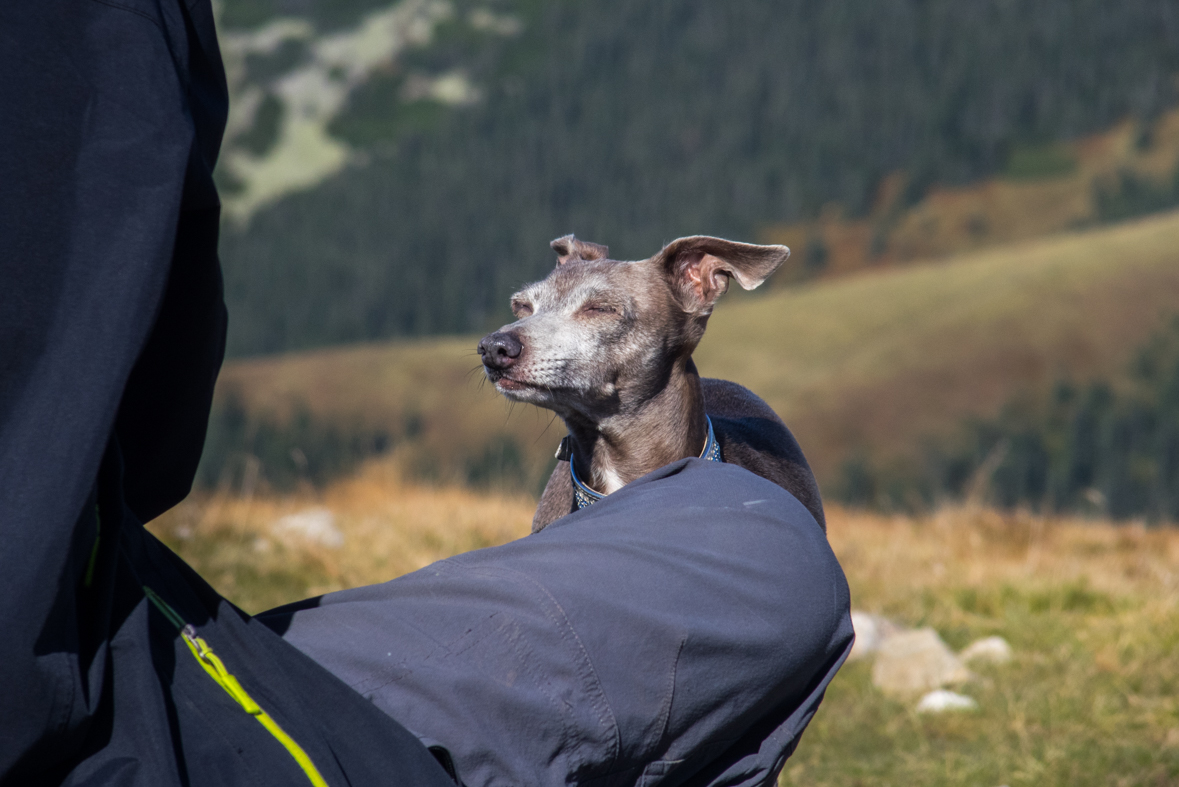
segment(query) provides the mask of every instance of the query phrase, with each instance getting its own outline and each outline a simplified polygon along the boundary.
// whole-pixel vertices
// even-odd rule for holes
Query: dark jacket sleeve
[[[0,773],[53,729],[67,737],[81,735],[69,695],[90,690],[87,681],[66,680],[81,651],[67,619],[76,615],[72,597],[87,568],[97,525],[92,515],[99,464],[106,450],[127,382],[155,324],[167,287],[196,135],[187,97],[188,61],[202,56],[191,49],[181,6],[48,1],[0,4],[0,187],[0,276],[2,284],[0,381],[0,583],[6,603],[0,609],[0,663],[5,664],[7,689],[0,693],[0,724],[5,725]],[[189,445],[178,447],[179,453],[199,451],[202,435],[189,426]],[[175,417],[191,423],[204,416],[189,410]],[[218,344],[220,336],[203,336],[200,344]],[[135,433],[152,429],[136,417]]]
[[[385,584],[343,591],[264,614],[259,618],[422,737],[449,748],[465,785],[533,785],[751,787],[773,783],[852,646],[848,586],[821,528],[803,505],[783,488],[733,465],[688,458],[668,466],[520,541],[451,558]]]
[[[43,0],[0,3],[0,437],[0,667],[0,784],[241,785],[260,787],[309,783],[306,769],[254,710],[223,688],[187,643],[201,639],[257,706],[297,744],[330,786],[404,784],[444,786],[451,781],[426,748],[402,727],[266,628],[234,608],[141,526],[188,492],[201,451],[214,381],[222,358],[226,323],[217,255],[218,202],[211,177],[226,113],[226,91],[208,0]]]

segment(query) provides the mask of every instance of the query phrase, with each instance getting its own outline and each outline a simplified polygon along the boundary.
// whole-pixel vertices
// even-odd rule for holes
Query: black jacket
[[[39,0],[0,3],[0,593],[0,782],[5,784],[294,785],[312,783],[285,743],[242,704],[255,703],[305,753],[327,784],[447,784],[449,779],[424,746],[386,715],[270,631],[230,605],[141,526],[186,496],[201,452],[213,385],[223,354],[226,320],[216,253],[219,207],[211,176],[228,103],[208,0]],[[222,687],[189,646],[189,641],[211,649],[249,698],[240,702]],[[195,627],[187,641],[172,618]],[[148,602],[145,587],[157,593],[159,605]]]
[[[261,619],[425,740],[446,744],[465,784],[471,787],[577,785],[600,787],[752,787],[773,784],[852,646],[848,586],[821,527],[803,505],[786,490],[735,465],[688,458],[662,468],[531,536],[498,547],[462,554],[383,584],[342,591],[262,614]]]

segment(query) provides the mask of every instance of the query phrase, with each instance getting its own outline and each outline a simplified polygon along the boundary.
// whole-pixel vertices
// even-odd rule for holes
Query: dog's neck
[[[674,363],[666,385],[656,395],[635,403],[624,412],[596,421],[575,415],[564,419],[570,435],[572,462],[582,480],[596,491],[608,495],[634,480],[676,460],[700,455],[708,435],[700,377],[691,358]]]

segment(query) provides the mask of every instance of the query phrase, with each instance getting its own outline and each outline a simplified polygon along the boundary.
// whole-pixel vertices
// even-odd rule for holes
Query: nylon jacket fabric
[[[466,785],[751,785],[772,783],[822,699],[825,688],[848,654],[853,639],[846,582],[818,523],[788,491],[734,465],[687,459],[670,465],[522,540],[452,558],[381,585],[342,591],[268,612],[259,618],[422,738],[448,747]]]
[[[144,585],[158,592],[205,639],[256,701],[301,745],[330,785],[452,784],[418,739],[268,629],[232,607],[141,526],[187,494],[202,449],[213,385],[223,354],[226,319],[216,250],[219,207],[211,176],[226,114],[225,81],[207,0],[39,0],[0,4],[0,541],[0,667],[0,783],[7,785],[299,785],[309,781],[284,747],[204,672],[168,620],[145,600]]]

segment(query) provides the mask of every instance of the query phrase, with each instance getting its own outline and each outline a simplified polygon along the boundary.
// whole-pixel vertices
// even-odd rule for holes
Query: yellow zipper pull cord
[[[220,658],[214,653],[205,640],[196,635],[196,629],[189,624],[185,624],[180,633],[195,656],[207,673],[251,715],[258,716],[264,712],[252,699],[233,675],[228,672]]]
[[[198,636],[195,628],[186,622],[151,588],[144,586],[144,592],[150,602],[172,623],[178,628],[182,637],[198,662],[209,676],[223,689],[248,713],[261,723],[287,750],[306,774],[313,787],[329,787],[311,759],[297,742],[292,738],[254,701],[203,638]]]

